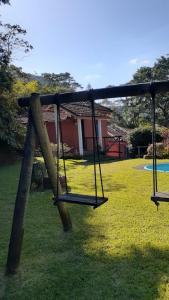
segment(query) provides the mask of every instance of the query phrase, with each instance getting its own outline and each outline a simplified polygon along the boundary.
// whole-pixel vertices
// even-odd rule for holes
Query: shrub
[[[68,145],[64,144],[63,143],[63,148],[65,157],[69,156],[71,153],[71,149]],[[51,143],[52,152],[55,158],[56,156],[57,158],[57,144]],[[63,153],[62,155],[62,145],[60,145],[60,150],[59,157],[62,157]]]
[[[41,187],[43,184],[43,179],[46,175],[47,177],[47,173],[45,165],[43,162],[35,161],[33,165],[32,175],[31,182],[31,189],[33,184],[34,186],[34,183],[36,187]]]
[[[164,143],[156,143],[156,154],[157,158],[161,159],[164,158],[162,159],[166,158],[169,158],[169,151],[168,147],[165,146]],[[153,144],[149,145],[147,149],[147,154],[143,157],[146,159],[152,158],[153,156],[153,145],[151,145]]]
[[[134,148],[140,146],[147,146],[152,143],[152,128],[150,127],[140,127],[135,129],[130,133],[129,138],[130,142]],[[156,140],[157,142],[161,142],[163,139],[162,134],[161,136],[161,131],[158,127],[157,129],[156,134]]]
[[[158,158],[162,158],[163,156],[163,154],[165,150],[164,144],[162,143],[156,143],[156,154]],[[153,156],[153,146],[152,144],[148,146],[147,151],[147,155],[151,157]]]
[[[0,141],[1,145],[4,144],[5,146],[8,145],[10,149],[18,150],[21,151],[23,147],[25,134],[25,127],[19,122],[18,117],[17,106],[13,98],[7,93],[4,95],[0,95]]]

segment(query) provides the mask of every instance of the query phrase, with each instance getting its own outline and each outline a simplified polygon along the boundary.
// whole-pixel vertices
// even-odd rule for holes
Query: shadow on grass
[[[93,157],[91,156],[85,156],[81,159],[75,160],[71,159],[72,162],[75,168],[76,167],[81,165],[84,166],[88,166],[93,165]],[[100,156],[100,162],[100,163],[105,164],[107,164],[120,161],[125,160],[123,159],[117,159],[109,157],[104,156]],[[98,163],[99,161],[97,157],[96,158],[96,163]],[[68,158],[67,160],[69,160]]]
[[[109,182],[107,182],[106,185],[104,183],[104,192],[112,192],[110,193],[117,192],[123,190],[127,190],[127,189],[126,185],[119,183],[114,183],[111,181]],[[88,184],[89,191],[93,189],[93,193],[91,194],[95,195],[94,185],[95,184],[92,183]],[[101,196],[102,194],[100,186],[100,184],[98,184],[98,196]],[[78,187],[81,188],[85,185],[84,184],[83,182],[78,184]],[[73,193],[74,191],[72,188],[71,192]],[[88,193],[83,193],[86,194]]]
[[[70,211],[74,227],[73,233],[63,233],[60,222],[59,217],[55,215],[56,209],[48,203],[49,194],[38,193],[40,195],[31,195],[25,229],[26,229],[24,240],[20,271],[14,276],[4,277],[4,269],[7,251],[7,235],[9,235],[9,227],[7,230],[5,222],[3,229],[5,236],[5,241],[2,242],[1,246],[3,254],[3,264],[1,263],[3,270],[0,277],[0,299],[45,299],[93,299],[142,300],[169,299],[165,295],[165,290],[169,280],[169,249],[160,249],[153,247],[149,244],[146,248],[131,246],[125,249],[122,240],[114,246],[117,236],[107,236],[106,213],[103,211],[105,215],[105,223],[99,223],[99,217],[96,210],[94,226],[89,220],[95,212],[91,208],[70,205]],[[8,208],[4,220],[11,218]],[[7,201],[4,198],[3,204],[5,207]],[[8,172],[5,175],[7,178]]]
[[[169,281],[169,269],[168,265],[169,253],[169,249],[161,250],[150,245],[143,249],[133,246],[126,250],[126,254],[118,255],[118,250],[116,255],[108,254],[112,243],[104,245],[106,237],[102,233],[100,226],[90,226],[78,218],[73,232],[68,234],[59,233],[56,241],[51,242],[51,237],[43,236],[43,243],[40,238],[36,238],[36,244],[27,249],[24,254],[28,256],[22,260],[20,271],[16,276],[4,278],[3,295],[2,299],[85,299],[117,299],[119,300],[168,299],[165,295],[165,288]],[[104,246],[97,249],[87,246],[90,239],[99,239]],[[87,208],[84,213],[90,213]],[[78,228],[77,223],[81,221]],[[28,249],[32,252],[27,253]],[[160,287],[162,282],[162,288]]]

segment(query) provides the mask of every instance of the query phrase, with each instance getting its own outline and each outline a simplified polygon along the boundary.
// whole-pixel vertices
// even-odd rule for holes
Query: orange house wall
[[[46,126],[48,133],[49,139],[51,143],[56,143],[56,138],[55,127],[55,123],[53,122],[46,122]]]
[[[118,142],[116,143],[114,143],[109,149],[106,154],[106,155],[111,157],[114,156],[112,157],[117,157],[118,159],[119,155],[119,146]],[[126,156],[126,142],[120,142],[120,156],[121,158],[125,158]]]
[[[92,121],[93,120],[87,119],[84,120],[85,133],[85,137],[91,137],[93,136]],[[107,120],[101,120],[102,134],[102,136],[108,136],[107,129]]]
[[[78,140],[78,132],[77,123],[75,119],[74,119],[69,118],[63,121],[62,120],[62,124],[63,142],[66,143],[73,151],[73,152],[77,153],[79,151]]]
[[[65,119],[67,120],[62,121],[62,126],[63,142],[67,144],[72,150],[73,153],[78,153],[79,151],[78,138],[78,131],[77,120],[71,118]],[[86,139],[86,150],[91,151],[93,150],[93,141],[91,137],[93,136],[92,124],[92,120],[90,119],[84,119],[85,138],[86,137],[90,137],[90,139]],[[46,125],[50,141],[50,142],[55,143],[56,143],[55,123],[53,122],[47,122]],[[102,136],[104,137],[108,137],[107,128],[107,120],[103,120],[101,121],[102,131]],[[119,155],[115,152],[118,152],[118,143],[114,144],[110,150],[109,156],[110,155],[117,156]],[[123,157],[125,152],[125,148],[126,144],[125,143],[123,144],[122,142],[121,147],[121,151],[124,152],[120,155]],[[103,147],[107,145],[104,145],[104,139],[103,141]],[[106,139],[105,143],[106,144],[107,140]]]
[[[92,120],[90,119],[85,119],[84,121],[85,137],[89,138],[91,139],[87,139],[85,140],[86,142],[86,149],[84,150],[92,151],[93,149],[93,141],[91,137],[93,136]],[[104,137],[108,136],[107,129],[107,120],[101,120],[102,136],[103,137]]]
[[[76,120],[74,120],[69,118],[61,122],[63,139],[63,142],[69,146],[72,150],[75,153],[79,151],[78,142],[77,124]],[[56,138],[55,123],[53,122],[46,122],[46,127],[48,132],[49,138],[51,143],[56,143]]]
[[[78,137],[78,133],[77,120],[70,118],[67,119],[61,122],[62,126],[63,142],[67,144],[72,150],[73,152],[77,153],[79,152]],[[49,137],[51,143],[56,143],[55,123],[53,122],[46,122],[46,125]],[[90,119],[84,119],[85,138],[86,137],[92,137],[93,135],[92,124],[92,120]],[[107,133],[107,123],[106,119],[101,121],[102,129],[102,136],[108,136]],[[86,146],[87,146],[87,150],[92,151],[93,147],[92,139],[87,139]]]
[[[102,120],[101,124],[102,130],[102,136],[104,137],[108,137],[107,127],[108,125],[108,121],[106,120]]]

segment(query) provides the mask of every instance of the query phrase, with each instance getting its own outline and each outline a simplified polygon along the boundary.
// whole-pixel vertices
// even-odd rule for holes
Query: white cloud
[[[84,80],[88,81],[91,80],[96,80],[100,78],[101,76],[98,74],[87,74],[84,78]]]
[[[139,60],[138,58],[134,58],[130,60],[129,59],[129,64],[137,64]]]
[[[134,65],[146,65],[150,63],[150,60],[146,59],[133,58],[129,60],[129,64]]]
[[[150,62],[150,60],[146,59],[144,60],[142,60],[141,63],[144,64],[149,64]]]

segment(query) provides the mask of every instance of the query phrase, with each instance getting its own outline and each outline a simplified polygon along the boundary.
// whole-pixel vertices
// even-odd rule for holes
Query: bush
[[[150,127],[140,127],[135,129],[130,133],[129,138],[131,145],[132,143],[133,148],[135,148],[139,146],[147,146],[152,143],[152,128]],[[157,142],[161,142],[163,139],[162,134],[161,136],[161,131],[158,127],[157,129],[156,132],[156,140]]]
[[[158,158],[162,158],[163,156],[163,154],[165,150],[165,148],[163,143],[156,143],[156,155]],[[152,144],[148,146],[147,151],[147,155],[150,157],[154,156],[153,155],[153,146]]]
[[[65,157],[69,156],[71,153],[71,149],[68,145],[64,144],[63,145],[63,149]],[[57,144],[51,143],[52,152],[54,157],[57,157]],[[60,150],[59,157],[62,157],[63,153],[62,155],[62,145],[60,145]]]
[[[10,147],[9,148],[21,151],[23,147],[25,134],[25,129],[23,125],[19,122],[18,117],[17,106],[14,100],[10,96],[7,92],[5,95],[0,95],[0,140],[1,144],[7,145]]]
[[[156,154],[157,158],[162,159],[169,158],[169,151],[168,147],[165,146],[164,143],[156,143]],[[153,145],[151,145],[153,144],[149,145],[147,149],[147,154],[143,157],[146,159],[152,158],[153,156]]]
[[[34,185],[39,188],[40,187],[43,185],[43,179],[46,175],[47,177],[47,173],[45,165],[43,162],[35,161],[33,165],[32,175],[31,182],[31,189],[33,185]]]

